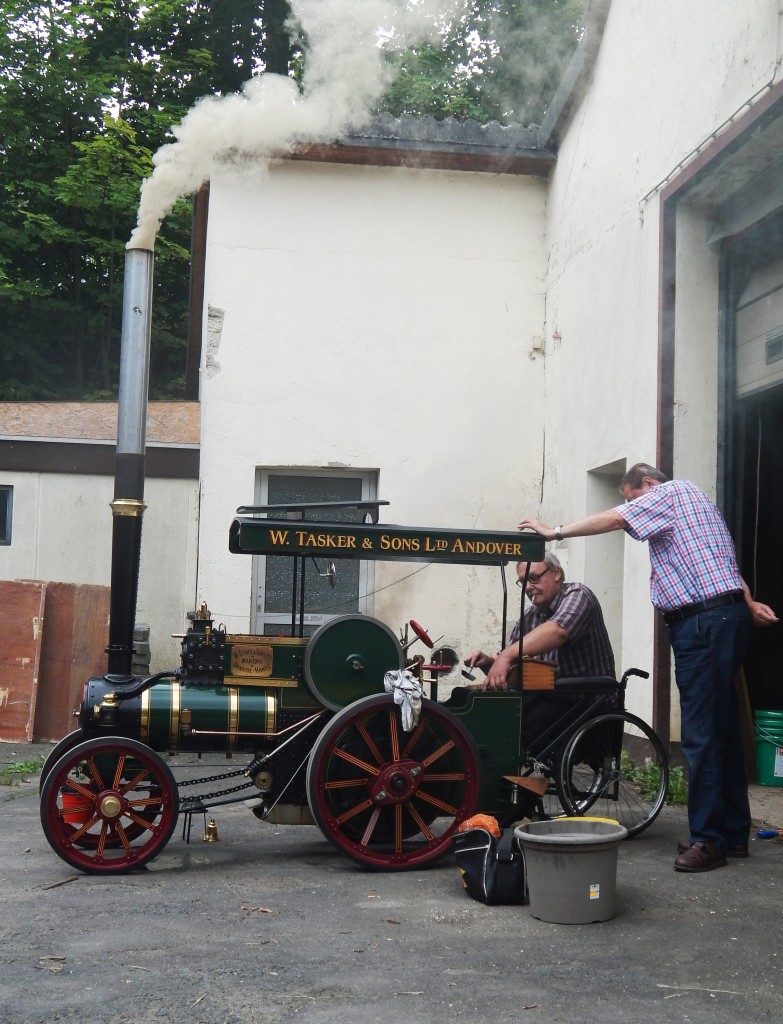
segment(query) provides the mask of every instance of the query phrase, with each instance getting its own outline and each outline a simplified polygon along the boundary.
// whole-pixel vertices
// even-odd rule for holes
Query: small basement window
[[[0,485],[0,545],[10,545],[11,541],[13,490],[13,486]]]

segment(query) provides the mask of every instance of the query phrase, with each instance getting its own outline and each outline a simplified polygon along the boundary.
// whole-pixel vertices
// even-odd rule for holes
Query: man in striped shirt
[[[595,535],[623,529],[634,539],[648,542],[651,564],[650,595],[669,629],[681,706],[681,746],[688,766],[689,786],[688,808],[690,839],[679,846],[674,870],[689,872],[707,871],[725,865],[727,856],[747,856],[751,820],[739,724],[738,702],[733,680],[745,656],[751,622],[763,627],[779,621],[770,607],[754,600],[738,569],[734,546],[725,521],[715,505],[693,482],[669,479],[656,468],[640,462],[625,474],[620,488],[627,503],[571,524],[550,528],[537,519],[522,519],[518,528],[535,530],[549,540]]]

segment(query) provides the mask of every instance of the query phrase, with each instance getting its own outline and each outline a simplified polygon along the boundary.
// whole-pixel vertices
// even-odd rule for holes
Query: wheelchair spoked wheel
[[[566,744],[555,782],[564,808],[569,815],[603,817],[616,820],[628,830],[629,836],[637,835],[650,825],[660,811],[665,801],[668,785],[668,761],[661,742],[651,728],[639,718],[627,712],[614,712],[597,716],[580,727]]]

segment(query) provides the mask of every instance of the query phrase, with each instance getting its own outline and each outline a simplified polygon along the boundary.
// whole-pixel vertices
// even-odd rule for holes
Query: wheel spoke
[[[128,800],[127,803],[128,807],[137,808],[142,808],[159,807],[162,802],[161,796],[154,796],[141,799]]]
[[[417,794],[418,798],[441,810],[447,814],[451,814],[456,815],[458,808],[435,797],[420,789]]]
[[[375,759],[377,764],[381,764],[384,759],[366,728],[365,724],[361,721],[356,721],[356,728],[362,737],[367,747]]]
[[[366,786],[369,780],[366,776],[362,778],[355,778],[340,780],[333,780],[326,783],[326,790],[332,790],[354,788]]]
[[[402,814],[403,810],[402,805],[396,805],[394,809],[395,835],[395,853],[399,855],[403,850],[403,825]]]
[[[123,777],[126,759],[124,755],[118,756],[112,786],[113,790],[119,790],[122,777]]]
[[[372,838],[373,833],[380,816],[381,809],[379,806],[374,808],[360,842],[360,846],[368,847]]]
[[[429,826],[419,813],[415,806],[412,803],[408,808],[409,812],[416,822],[422,833],[429,842],[435,837]]]
[[[75,843],[93,827],[98,823],[99,819],[97,815],[95,815],[87,822],[68,836],[68,842]],[[58,809],[61,816],[65,813],[62,809]],[[71,813],[70,808],[67,813]]]
[[[136,777],[121,787],[118,779],[114,787],[124,795],[132,790],[149,777],[149,773],[146,769],[138,773]]]
[[[362,812],[373,806],[373,801],[367,799],[342,815],[336,819],[337,824],[341,825],[355,817]]]
[[[413,730],[403,751],[402,756],[407,757],[411,756],[412,752],[415,748],[417,743],[424,733],[426,725],[426,720],[420,720],[419,723]]]
[[[89,806],[92,807],[94,796],[94,792],[88,787],[82,784],[75,779],[71,778],[68,783],[70,789],[85,797],[89,802]]]
[[[106,845],[106,841],[109,833],[109,829],[106,823],[102,823],[100,835],[96,852],[96,858],[103,858]]]
[[[379,770],[361,759],[344,750],[336,749],[334,752],[335,756],[339,757],[353,765],[364,770],[373,775],[377,775]]]
[[[427,767],[439,760],[449,752],[454,749],[454,741],[450,741],[447,743],[443,744],[440,748],[430,755],[422,760],[422,764]]]
[[[126,854],[133,857],[133,853],[129,839],[127,834],[121,823],[117,822],[115,828],[115,830],[119,837]]]
[[[93,759],[88,759],[86,765],[89,775],[95,782],[99,789],[104,789],[105,787],[102,777]]]
[[[153,831],[153,826],[150,821],[134,813],[129,810],[125,813],[127,817],[144,831]],[[122,826],[118,822],[117,828],[118,832]]]
[[[388,716],[388,720],[389,734],[391,742],[392,755],[392,759],[395,763],[400,760],[400,751],[398,727],[398,721],[396,711],[392,709]]]
[[[435,782],[458,782],[465,781],[466,777],[465,772],[439,773],[432,773],[428,772],[426,776],[426,780],[428,783]]]

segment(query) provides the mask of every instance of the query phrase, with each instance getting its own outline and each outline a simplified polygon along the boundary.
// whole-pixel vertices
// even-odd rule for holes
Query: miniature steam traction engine
[[[142,680],[116,671],[86,681],[76,729],[55,746],[41,773],[41,821],[54,852],[75,868],[92,873],[118,873],[138,868],[164,849],[183,814],[187,836],[192,817],[220,805],[252,799],[256,816],[277,823],[314,823],[337,848],[364,867],[383,869],[419,868],[448,852],[459,824],[478,809],[513,820],[522,816],[527,776],[569,813],[595,813],[608,800],[632,833],[644,829],[660,810],[666,787],[666,758],[650,727],[603,699],[619,692],[615,680],[592,680],[582,710],[551,743],[532,753],[522,748],[523,689],[491,694],[459,685],[443,703],[436,700],[438,674],[454,667],[406,657],[416,639],[432,648],[432,640],[414,620],[411,643],[374,618],[357,614],[334,617],[309,637],[303,636],[304,562],[314,556],[341,559],[399,559],[499,566],[503,577],[504,564],[542,560],[544,540],[533,534],[432,530],[379,524],[378,502],[354,504],[370,521],[348,524],[311,520],[335,505],[240,508],[229,530],[231,553],[293,556],[292,636],[230,635],[202,609],[183,638],[180,667]],[[399,693],[384,690],[388,675],[431,683],[414,725],[403,729]],[[180,770],[168,755],[188,753],[246,754],[243,767],[197,774]],[[632,764],[655,762],[660,775],[652,793],[643,794],[628,768],[630,741],[635,742]],[[607,737],[605,750],[596,752],[597,741]]]

